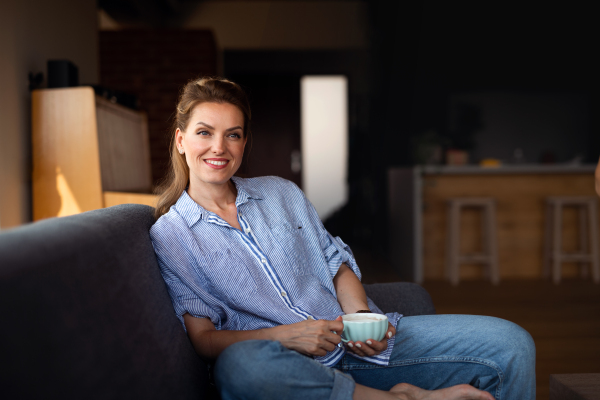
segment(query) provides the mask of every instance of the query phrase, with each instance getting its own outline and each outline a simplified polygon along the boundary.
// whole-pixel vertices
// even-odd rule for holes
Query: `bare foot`
[[[391,400],[395,399],[406,400],[494,400],[493,396],[487,392],[479,390],[469,385],[464,384],[442,389],[432,391],[421,389],[415,386],[405,383],[401,383],[396,385],[388,392],[378,390],[356,384],[353,396],[353,400]]]
[[[408,400],[494,400],[494,397],[490,393],[479,390],[469,385],[464,384],[431,391],[418,388],[418,387],[405,383],[401,383],[395,386],[389,391],[399,399]]]

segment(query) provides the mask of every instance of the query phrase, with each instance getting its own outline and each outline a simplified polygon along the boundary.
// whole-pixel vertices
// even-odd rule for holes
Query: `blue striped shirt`
[[[321,319],[332,320],[344,314],[337,300],[333,279],[342,263],[346,263],[360,279],[361,273],[349,248],[339,237],[334,238],[325,229],[312,205],[297,186],[291,182],[277,177],[266,177],[246,179],[232,177],[237,190],[236,204],[241,231],[232,227],[219,216],[201,207],[184,191],[174,206],[151,227],[150,234],[162,275],[167,285],[176,314],[182,323],[185,312],[195,317],[210,319],[218,330],[250,330],[268,328],[309,319]],[[335,365],[345,353],[344,346],[338,346],[335,350],[315,359],[328,366]],[[388,364],[395,338],[388,340],[388,348],[378,356],[361,358],[382,365]],[[401,315],[392,313],[387,316],[394,327]],[[369,305],[374,312],[380,312],[369,298]]]

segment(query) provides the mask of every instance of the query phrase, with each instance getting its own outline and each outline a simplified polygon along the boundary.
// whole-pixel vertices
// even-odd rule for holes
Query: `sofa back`
[[[62,398],[93,399],[97,398],[200,399],[204,397],[208,377],[206,365],[198,358],[174,313],[168,293],[159,271],[148,232],[154,221],[152,207],[128,204],[88,212],[73,216],[45,220],[0,233],[0,390],[2,398]]]

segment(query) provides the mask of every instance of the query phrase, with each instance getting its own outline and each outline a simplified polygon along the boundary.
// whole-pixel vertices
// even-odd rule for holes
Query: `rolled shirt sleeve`
[[[221,319],[219,315],[203,301],[200,297],[184,284],[167,268],[163,262],[159,259],[159,264],[162,276],[165,281],[176,315],[187,332],[184,321],[183,315],[187,313],[197,318],[209,318],[214,325],[216,329],[221,329]]]
[[[345,263],[357,276],[360,281],[362,277],[360,270],[348,245],[344,243],[340,237],[334,237],[326,231],[326,244],[323,250],[325,255],[328,267],[332,278],[336,275],[342,263]]]
[[[151,229],[150,235],[162,276],[165,282],[177,317],[185,328],[183,315],[187,313],[198,318],[209,318],[217,329],[221,329],[222,321],[220,314],[207,304],[203,299],[209,299],[213,297],[197,283],[199,276],[194,274],[195,268],[190,263],[190,258],[186,256],[187,250],[178,239],[177,231],[169,229],[171,225],[163,222],[160,229]],[[178,271],[177,275],[174,271]]]
[[[290,182],[303,197],[308,211],[309,218],[316,229],[320,238],[321,247],[332,279],[337,273],[342,263],[346,263],[357,276],[361,281],[362,275],[349,246],[343,242],[341,238],[332,236],[326,229],[323,224],[314,207],[303,192],[294,184]]]

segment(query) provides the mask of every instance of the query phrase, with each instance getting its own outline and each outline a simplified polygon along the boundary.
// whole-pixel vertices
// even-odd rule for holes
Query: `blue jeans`
[[[400,320],[397,327],[396,341],[388,366],[381,366],[362,361],[347,354],[334,368],[328,368],[310,358],[285,348],[279,342],[265,341],[249,341],[236,343],[225,350],[215,363],[215,381],[223,399],[351,399],[355,383],[382,390],[388,390],[397,383],[405,382],[428,390],[438,389],[465,383],[489,392],[497,399],[516,400],[535,399],[535,346],[531,337],[526,331],[511,322],[491,317],[460,315],[409,316]]]

